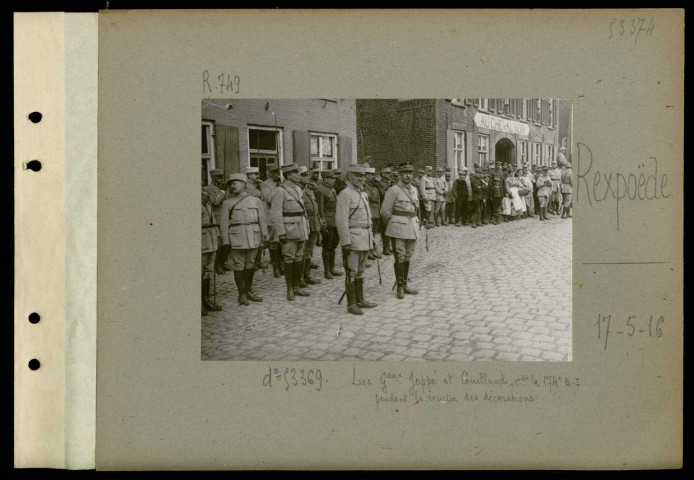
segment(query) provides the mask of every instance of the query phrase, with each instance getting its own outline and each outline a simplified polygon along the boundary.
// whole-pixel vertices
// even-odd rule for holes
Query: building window
[[[281,129],[276,129],[273,127],[257,127],[256,126],[248,128],[248,143],[249,147],[248,152],[248,165],[252,167],[258,167],[261,180],[267,178],[266,171],[268,164],[273,164],[283,165],[283,153],[282,144],[283,133]]]
[[[214,142],[214,123],[206,121],[203,121],[201,134],[202,144],[201,148],[202,154],[202,182],[206,185],[211,183],[210,171],[216,168]]]
[[[535,105],[535,114],[534,121],[537,125],[542,123],[542,114],[541,103],[540,99],[534,99]]]
[[[538,165],[538,166],[542,165],[541,150],[541,145],[542,144],[533,142],[531,145],[532,151],[532,164],[534,165]]]
[[[480,98],[479,101],[479,109],[487,111],[489,108],[489,100],[486,98]]]
[[[321,170],[334,169],[338,168],[336,143],[337,137],[336,135],[326,134],[310,134],[310,146],[311,168],[320,168]]]
[[[464,166],[466,166],[465,151],[465,136],[464,132],[454,132],[454,142],[453,149],[455,165],[456,165],[459,171]]]
[[[546,145],[546,159],[547,165],[552,165],[553,161],[554,161],[554,146],[552,145]]]
[[[520,149],[520,155],[521,165],[522,165],[528,162],[528,142],[526,141],[518,141],[518,142]]]
[[[554,118],[554,112],[553,105],[554,101],[552,100],[548,100],[547,102],[548,116],[548,125],[550,128],[554,126],[555,121]]]
[[[525,110],[525,100],[523,99],[519,99],[517,103],[518,103],[518,115],[519,119],[524,120],[526,119]]]
[[[511,113],[511,101],[508,97],[503,99],[499,99],[500,102],[502,102],[500,108],[500,113],[504,115],[510,115]]]
[[[488,158],[489,148],[489,136],[480,134],[478,137],[478,164],[482,165],[486,164]]]

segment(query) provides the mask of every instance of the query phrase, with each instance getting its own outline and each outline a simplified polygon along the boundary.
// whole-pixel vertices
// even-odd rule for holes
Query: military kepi
[[[351,173],[360,174],[365,174],[366,170],[363,165],[356,164],[352,164],[347,167],[347,172]]]
[[[286,174],[299,171],[299,166],[293,163],[288,165],[282,166],[282,174]]]
[[[229,180],[229,181],[233,181],[236,180],[241,181],[245,183],[247,183],[247,176],[241,173],[234,173],[230,175]]]
[[[414,167],[412,164],[406,163],[401,163],[398,168],[399,171],[402,172],[412,172],[414,171]]]

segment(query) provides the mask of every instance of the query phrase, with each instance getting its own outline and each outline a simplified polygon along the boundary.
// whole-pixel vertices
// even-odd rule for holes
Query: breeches
[[[339,236],[336,227],[327,227],[327,230],[323,232],[322,247],[324,251],[330,251],[335,250],[339,243]]]
[[[304,247],[307,241],[299,241],[289,240],[282,244],[282,249],[281,249],[285,264],[286,263],[292,263],[299,262],[303,260],[304,252]]]
[[[246,269],[253,269],[258,251],[258,248],[253,248],[249,249],[231,249],[229,256],[230,263],[233,271],[242,271]]]
[[[566,206],[571,206],[572,202],[572,193],[563,193],[563,205]]]
[[[358,251],[350,250],[345,262],[345,260],[343,255],[343,261],[346,270],[351,279],[358,278],[362,278],[365,266],[369,251]]]
[[[206,253],[202,253],[201,260],[202,258],[202,267],[201,272],[203,278],[209,277],[214,271],[215,259],[216,255],[216,251]]]
[[[416,239],[404,239],[394,238],[392,239],[394,254],[395,258],[397,262],[409,262],[411,257],[414,252],[416,244]]]
[[[316,244],[318,236],[318,231],[312,230],[310,233],[309,238],[306,242],[304,249],[304,258],[310,260],[312,257],[314,248]]]

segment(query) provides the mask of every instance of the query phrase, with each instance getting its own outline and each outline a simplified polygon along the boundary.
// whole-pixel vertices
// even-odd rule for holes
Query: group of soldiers
[[[269,251],[274,277],[285,278],[287,301],[310,295],[308,288],[322,281],[311,276],[311,270],[319,268],[312,260],[315,247],[321,247],[324,278],[330,280],[344,275],[347,312],[361,316],[363,308],[375,308],[376,304],[364,298],[364,271],[373,264],[368,261],[383,258],[377,248],[377,236],[381,237],[382,255],[393,255],[397,299],[418,293],[408,282],[411,260],[421,228],[470,225],[474,228],[484,225],[539,215],[541,220],[547,220],[547,212],[567,218],[571,218],[571,166],[561,153],[552,166],[534,167],[495,163],[473,166],[473,173],[464,166],[455,181],[449,168],[427,166],[417,172],[409,162],[383,168],[379,174],[368,163],[349,165],[346,171],[311,169],[293,164],[283,166],[267,165],[267,179],[260,181],[258,167],[247,167],[245,174],[233,173],[225,184],[222,170],[211,170],[212,183],[202,188],[202,314],[223,308],[210,299],[211,278],[233,270],[241,306],[264,300],[253,291],[253,279],[265,248]],[[344,273],[335,267],[337,246],[341,248]]]

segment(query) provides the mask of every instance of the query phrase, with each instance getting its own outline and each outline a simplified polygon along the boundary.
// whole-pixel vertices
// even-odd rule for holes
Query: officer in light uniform
[[[414,167],[406,162],[399,166],[400,175],[400,182],[389,189],[381,207],[381,217],[386,229],[388,236],[392,238],[395,260],[394,265],[397,287],[397,296],[400,300],[407,294],[417,294],[418,290],[408,287],[408,279],[410,260],[415,248],[420,226],[418,215],[419,203],[417,189],[411,184]]]
[[[303,190],[303,201],[306,212],[310,230],[309,237],[304,250],[303,273],[303,280],[300,284],[302,289],[308,285],[313,285],[320,284],[320,280],[311,278],[310,272],[311,266],[311,260],[316,243],[321,227],[318,206],[314,191],[317,187],[309,177],[309,173],[305,166],[299,167],[300,175],[300,183]]]
[[[221,218],[222,244],[231,246],[229,256],[234,274],[234,279],[239,293],[238,302],[242,305],[249,305],[249,301],[260,302],[264,299],[254,294],[252,288],[255,266],[258,250],[267,239],[267,226],[264,213],[264,205],[260,199],[245,192],[248,180],[244,174],[236,173],[231,175],[228,188],[230,194],[223,204]]]
[[[270,219],[271,213],[271,206],[272,200],[275,190],[281,183],[279,167],[276,163],[271,163],[267,165],[267,178],[260,184],[261,198],[265,205],[266,218]],[[283,263],[281,256],[281,250],[279,247],[279,240],[272,223],[269,220],[268,233],[268,248],[270,256],[270,261],[273,267],[273,274],[275,278],[279,278],[284,274]]]
[[[226,193],[223,189],[224,177],[224,171],[221,169],[212,169],[210,173],[212,180],[211,184],[205,187],[210,204],[211,204],[215,222],[218,226],[220,223],[221,207],[226,197]],[[215,257],[215,270],[217,274],[222,274],[226,272],[223,268],[226,251],[221,248],[221,242],[219,238],[217,244],[220,246],[220,250]]]
[[[427,165],[425,168],[425,175],[421,178],[419,187],[420,189],[420,194],[424,201],[425,213],[422,214],[426,219],[426,227],[431,228],[435,227],[434,210],[434,205],[437,197],[435,180],[431,177],[432,167]]]
[[[563,204],[563,210],[561,218],[572,218],[572,171],[571,164],[567,162],[566,167],[561,176]]]
[[[201,311],[201,316],[207,316],[208,310],[217,311],[222,310],[222,307],[214,303],[209,301],[210,280],[211,276],[214,272],[215,259],[218,248],[219,231],[217,222],[215,222],[211,203],[210,205],[208,192],[204,186],[201,193],[202,205],[201,212],[202,234],[202,268],[201,272],[202,276],[201,293],[202,298]]]
[[[285,181],[275,189],[271,204],[271,222],[280,243],[284,264],[285,279],[287,288],[287,300],[292,301],[298,296],[309,296],[309,292],[300,289],[300,280],[303,276],[304,247],[311,234],[303,201],[303,193],[299,185],[300,180],[299,169],[295,163],[281,167]]]
[[[323,179],[323,185],[319,187],[316,193],[316,198],[318,202],[319,213],[323,235],[322,244],[322,257],[324,269],[324,278],[331,279],[336,276],[342,276],[341,272],[335,269],[335,251],[339,243],[339,238],[335,222],[335,215],[337,203],[337,194],[334,188],[335,179],[334,172],[330,170],[320,172]]]
[[[247,179],[246,188],[246,193],[257,198],[262,199],[262,195],[260,189],[260,180],[258,179],[259,169],[258,167],[247,167],[245,171]]]
[[[365,179],[365,168],[361,165],[353,164],[348,167],[347,172],[346,186],[338,196],[336,212],[336,223],[343,254],[343,261],[346,272],[345,284],[347,299],[347,309],[349,313],[363,315],[362,308],[373,308],[377,304],[366,301],[364,297],[364,283],[363,274],[368,254],[373,248],[375,242],[372,230],[372,216],[370,211],[368,194],[362,190]]]
[[[560,215],[559,211],[562,203],[561,184],[561,171],[558,169],[556,160],[554,160],[551,167],[548,172],[550,178],[552,183],[551,193],[547,210],[554,215]]]
[[[445,219],[445,209],[446,195],[448,191],[448,186],[444,174],[444,168],[439,166],[440,167],[436,167],[436,172],[434,179],[436,198],[434,205],[434,217],[436,226],[440,226],[446,224]]]

